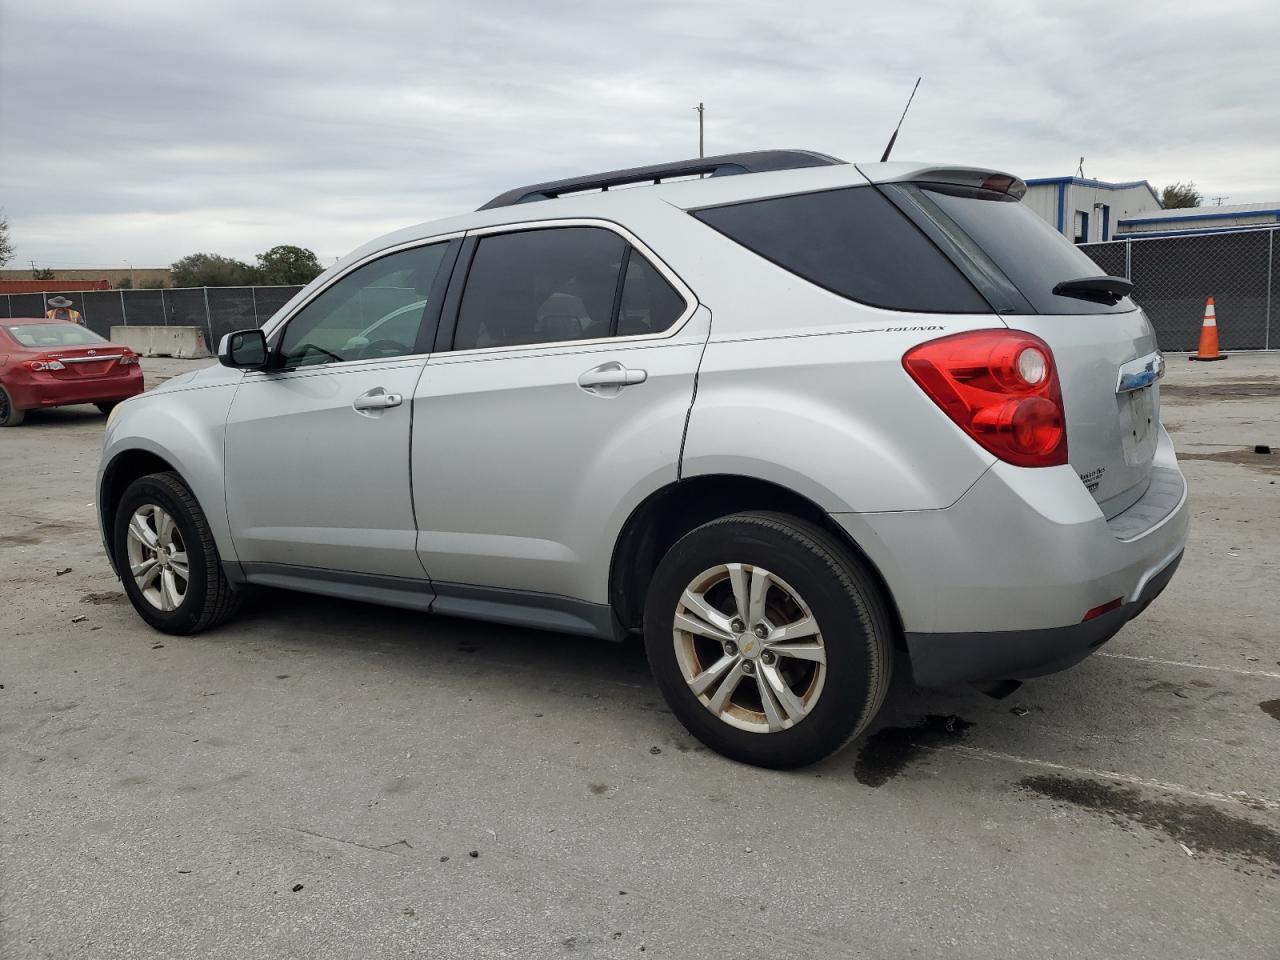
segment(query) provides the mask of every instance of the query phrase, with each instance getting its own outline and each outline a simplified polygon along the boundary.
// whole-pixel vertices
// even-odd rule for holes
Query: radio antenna
[[[922,78],[918,77],[897,125],[894,130],[881,158],[880,162],[887,162],[889,158],[896,141],[899,131],[918,88]]]

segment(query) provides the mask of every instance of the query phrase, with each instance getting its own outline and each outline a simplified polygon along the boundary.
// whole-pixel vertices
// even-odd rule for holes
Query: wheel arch
[[[617,621],[626,632],[640,629],[645,597],[650,580],[662,557],[677,540],[700,525],[724,516],[749,511],[766,511],[790,515],[815,525],[831,534],[863,564],[883,593],[893,621],[895,644],[901,646],[902,624],[895,598],[884,575],[862,546],[817,503],[788,487],[754,477],[732,474],[711,474],[674,481],[651,494],[632,511],[616,540],[610,567],[609,598]]]
[[[112,534],[116,510],[125,491],[136,479],[153,473],[172,472],[182,475],[168,460],[156,453],[142,448],[128,448],[117,453],[104,467],[99,487],[98,505],[99,519],[108,558],[115,570],[119,573]]]

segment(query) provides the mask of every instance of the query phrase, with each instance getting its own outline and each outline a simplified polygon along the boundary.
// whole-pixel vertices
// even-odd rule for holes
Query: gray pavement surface
[[[159,635],[134,615],[102,555],[91,502],[103,419],[91,407],[46,411],[0,437],[0,956],[7,958],[344,957],[1083,957],[1280,958],[1280,355],[1239,355],[1207,365],[1171,356],[1163,410],[1191,484],[1195,510],[1187,557],[1168,592],[1092,659],[997,702],[975,692],[921,693],[899,679],[873,732],[822,766],[791,774],[738,766],[700,748],[665,709],[636,645],[614,645],[284,593],[264,593],[224,629],[191,639]],[[150,383],[193,365],[186,361],[146,360]]]

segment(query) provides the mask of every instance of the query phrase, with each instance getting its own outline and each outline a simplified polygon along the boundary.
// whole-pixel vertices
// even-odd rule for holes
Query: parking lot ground
[[[733,764],[699,747],[664,708],[637,644],[615,645],[284,593],[261,593],[238,619],[211,634],[182,639],[153,633],[132,612],[102,554],[91,503],[103,418],[89,407],[43,412],[0,434],[0,947],[3,957],[345,957],[974,957],[1277,958],[1280,944],[1280,354],[1238,356],[1202,365],[1171,355],[1162,411],[1190,481],[1195,510],[1186,558],[1167,593],[1100,652],[1068,672],[1029,683],[1003,701],[969,691],[924,694],[899,677],[875,729],[830,762],[783,774]],[[191,364],[146,360],[151,381]]]

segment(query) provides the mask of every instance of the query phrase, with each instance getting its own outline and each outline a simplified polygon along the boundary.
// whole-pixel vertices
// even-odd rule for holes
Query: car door
[[[360,262],[302,305],[272,337],[272,368],[246,374],[233,401],[226,426],[225,463],[227,509],[235,550],[249,577],[280,573],[271,568],[286,564],[296,572],[333,571],[422,580],[426,577],[415,551],[416,532],[409,478],[410,400],[429,353],[448,276],[460,240],[446,240],[398,249]]]
[[[419,523],[418,551],[437,591],[436,610],[453,610],[449,600],[556,607],[556,596],[604,605],[613,540],[628,515],[649,493],[677,479],[679,452],[699,359],[709,331],[709,313],[696,305],[692,292],[638,240],[611,223],[560,221],[480,231],[467,237],[446,303],[441,340],[428,364],[414,399],[413,488]],[[459,612],[494,614],[458,605]]]

